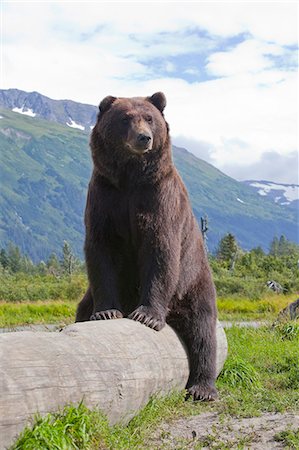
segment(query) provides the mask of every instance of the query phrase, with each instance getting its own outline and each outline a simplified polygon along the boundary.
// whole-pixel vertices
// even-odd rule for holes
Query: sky
[[[18,88],[29,92],[36,91],[55,99],[68,99],[96,105],[107,95],[127,97],[152,95],[155,91],[163,91],[167,98],[165,117],[169,124],[173,143],[187,149],[237,180],[261,179],[284,183],[298,183],[298,3],[285,1],[219,2],[141,2],[88,2],[61,1],[55,2],[3,1],[1,9],[1,89]]]

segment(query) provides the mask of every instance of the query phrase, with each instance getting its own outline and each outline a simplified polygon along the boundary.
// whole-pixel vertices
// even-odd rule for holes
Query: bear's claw
[[[115,309],[110,309],[112,310],[108,310],[97,312],[95,312],[92,316],[91,314],[90,320],[106,320],[122,318],[123,316],[123,315],[120,311]]]
[[[160,331],[165,325],[165,321],[161,317],[157,317],[157,313],[156,315],[149,307],[143,306],[141,306],[138,308],[129,315],[129,319],[140,322],[149,327],[156,330],[156,331]]]
[[[193,385],[187,389],[187,398],[188,398],[192,397],[194,401],[216,401],[218,398],[217,390],[214,386],[204,385],[196,384],[198,385]]]

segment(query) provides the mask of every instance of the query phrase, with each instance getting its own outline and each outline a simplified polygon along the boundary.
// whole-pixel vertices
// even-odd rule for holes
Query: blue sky
[[[56,99],[68,98],[85,103],[98,104],[104,96],[145,96],[157,91],[164,91],[168,101],[166,113],[174,143],[184,146],[236,179],[268,179],[279,182],[297,183],[298,139],[297,47],[298,43],[297,3],[293,2],[68,2],[24,2],[4,1],[2,5],[1,87],[36,91]]]

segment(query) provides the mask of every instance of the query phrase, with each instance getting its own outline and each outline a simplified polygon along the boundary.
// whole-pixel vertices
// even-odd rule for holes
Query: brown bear
[[[77,309],[76,321],[128,318],[142,323],[156,330],[161,330],[166,322],[174,328],[185,343],[189,353],[190,365],[190,374],[187,387],[190,396],[197,400],[214,400],[218,395],[215,387],[216,369],[216,313],[215,290],[199,227],[192,211],[186,189],[172,161],[169,127],[163,116],[166,100],[163,93],[159,92],[149,97],[119,98],[108,96],[100,103],[97,122],[92,132],[90,143],[94,168],[88,191],[85,219],[86,232],[85,249],[89,288]]]

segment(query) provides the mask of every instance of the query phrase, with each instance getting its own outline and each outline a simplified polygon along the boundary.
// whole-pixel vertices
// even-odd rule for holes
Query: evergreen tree
[[[265,256],[264,250],[263,250],[261,246],[260,246],[253,248],[251,251],[251,253],[258,257],[262,257]]]
[[[70,245],[67,241],[64,241],[62,252],[63,254],[61,264],[62,269],[64,273],[71,276],[75,269],[78,265],[78,261],[74,255]]]
[[[21,260],[21,253],[19,247],[14,245],[11,243],[9,243],[7,252],[8,260],[8,266],[11,271],[15,273],[21,270],[22,261]]]
[[[279,250],[279,241],[277,237],[278,236],[275,236],[272,241],[270,245],[270,247],[269,254],[273,256],[278,256]]]
[[[5,269],[7,269],[9,266],[9,261],[8,256],[5,249],[3,247],[0,252],[0,265]]]
[[[49,257],[46,264],[48,268],[52,268],[56,270],[58,270],[60,269],[60,265],[59,260],[57,256],[54,252],[52,252]]]
[[[217,254],[217,258],[220,259],[224,260],[229,262],[230,261],[235,258],[239,248],[236,240],[235,236],[230,233],[227,233],[220,241],[218,247]]]
[[[35,269],[35,267],[31,259],[27,256],[22,256],[21,259],[20,264],[20,268],[19,270],[25,273],[34,273]]]
[[[281,235],[279,240],[278,247],[278,254],[279,256],[288,255],[290,249],[289,242],[284,235]]]

